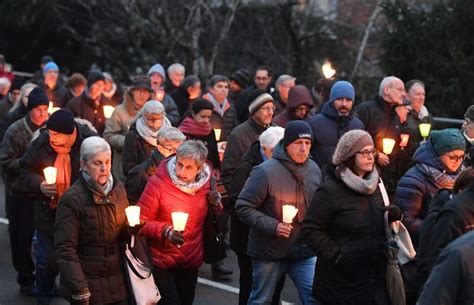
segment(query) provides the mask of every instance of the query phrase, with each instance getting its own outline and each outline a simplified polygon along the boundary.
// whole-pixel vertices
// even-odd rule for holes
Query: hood
[[[445,169],[435,152],[429,139],[424,144],[420,145],[420,147],[416,150],[414,154],[413,159],[416,163],[420,163],[428,165],[437,169],[441,171],[444,171]]]
[[[314,105],[309,91],[305,86],[301,85],[297,85],[293,87],[292,87],[289,92],[287,104],[288,108],[294,108],[298,107],[302,105],[308,105],[311,109]]]

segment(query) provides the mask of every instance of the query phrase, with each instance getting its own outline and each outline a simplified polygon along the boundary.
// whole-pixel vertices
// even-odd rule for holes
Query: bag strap
[[[382,179],[380,177],[379,181],[380,181],[378,185],[384,202],[385,207],[386,206],[390,205],[390,200],[387,192]]]
[[[140,273],[135,267],[126,253],[125,256],[128,265],[134,274],[139,278],[143,280],[149,278],[152,274],[151,268],[147,275],[144,276],[140,274]],[[133,252],[128,249],[128,245],[127,246],[126,251],[129,250],[128,251],[132,256],[138,264],[140,264],[144,265],[138,257],[133,254]]]

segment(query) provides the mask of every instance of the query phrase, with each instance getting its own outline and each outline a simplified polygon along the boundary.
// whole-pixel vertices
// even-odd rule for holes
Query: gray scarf
[[[148,143],[154,147],[158,146],[157,145],[157,134],[163,129],[167,127],[171,127],[171,125],[168,119],[166,118],[163,119],[163,122],[159,130],[155,131],[157,132],[151,130],[146,124],[144,120],[146,119],[142,116],[140,116],[136,121],[136,129],[141,138],[142,138]]]
[[[82,170],[81,172],[84,179],[88,187],[97,192],[101,194],[106,195],[112,190],[113,186],[113,178],[111,174],[108,175],[107,182],[102,186],[100,185],[94,180],[92,178],[86,171]]]
[[[373,193],[377,189],[379,177],[378,171],[374,168],[372,172],[371,172],[364,178],[359,177],[359,176],[352,172],[350,168],[345,165],[341,165],[336,168],[336,176],[342,180],[349,188],[359,193],[369,195]]]
[[[177,188],[186,193],[194,195],[197,191],[203,187],[206,182],[210,179],[211,173],[211,169],[208,164],[204,163],[202,170],[198,173],[195,181],[190,183],[185,182],[179,179],[176,174],[176,156],[172,156],[166,165],[167,170],[173,183]]]

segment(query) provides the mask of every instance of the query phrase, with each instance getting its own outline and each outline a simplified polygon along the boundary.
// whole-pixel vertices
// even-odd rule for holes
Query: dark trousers
[[[9,234],[11,249],[11,254],[13,265],[17,273],[17,283],[22,286],[33,284],[35,278],[34,274],[35,266],[33,261],[31,248],[33,235],[35,230],[34,221],[34,206],[33,198],[25,196],[15,196],[6,194],[6,205],[8,208],[9,230]]]
[[[156,304],[161,305],[192,305],[195,295],[195,291],[197,283],[198,272],[198,268],[186,269],[160,269],[155,267],[153,273],[156,284],[160,291],[162,299]]]
[[[37,288],[36,293],[36,298],[38,303],[46,303],[50,302],[54,295],[54,289],[55,279],[59,272],[56,262],[54,248],[54,235],[40,231],[37,231],[37,239],[36,262],[36,284]]]
[[[252,290],[252,260],[249,256],[237,254],[238,258],[238,263],[240,271],[239,280],[239,305],[247,305],[251,290]],[[275,289],[271,303],[273,305],[279,305],[280,301],[281,293],[285,283],[285,277],[283,277],[278,283]]]

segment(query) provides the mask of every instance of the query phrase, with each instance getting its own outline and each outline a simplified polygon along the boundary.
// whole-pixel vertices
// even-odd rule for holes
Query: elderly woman
[[[162,160],[163,160],[176,152],[176,150],[186,139],[185,135],[175,127],[168,127],[170,128],[165,128],[159,131],[157,135],[157,147],[152,152],[150,156],[143,162],[135,166],[128,174],[125,184],[128,199],[131,204],[136,204],[142,193],[145,188],[146,184],[150,177],[154,175]]]
[[[211,120],[213,113],[214,106],[207,99],[199,98],[191,105],[191,112],[187,118],[183,120],[183,121],[178,128],[183,132],[188,139],[193,139],[202,141],[206,146],[208,150],[208,154],[207,158],[212,164],[215,170],[220,168],[220,163],[215,132],[212,127]]]
[[[133,167],[143,162],[151,155],[152,151],[158,144],[157,139],[157,135],[160,130],[171,126],[171,124],[166,117],[165,109],[162,103],[156,100],[152,100],[145,103],[145,104],[139,112],[135,121],[131,126],[130,129],[125,138],[124,147],[127,147],[123,152],[122,166],[123,172],[126,176]]]
[[[146,236],[151,243],[150,245],[153,265],[155,266],[154,277],[162,295],[161,304],[175,304],[188,305],[192,304],[197,281],[198,269],[203,264],[203,225],[208,209],[208,205],[216,205],[219,201],[217,191],[210,191],[212,168],[206,161],[207,149],[201,141],[188,140],[178,147],[176,154],[162,161],[156,173],[148,182],[137,205],[141,207],[141,220],[147,221],[140,233]],[[187,223],[183,232],[174,231],[171,213],[177,211],[188,213]]]
[[[315,194],[303,224],[302,233],[303,241],[315,251],[318,258],[313,287],[313,294],[316,300],[324,304],[389,304],[385,283],[386,260],[384,254],[385,233],[384,228],[384,202],[378,185],[379,175],[374,165],[376,151],[371,137],[366,131],[353,130],[344,134],[339,140],[325,181]],[[389,215],[389,221],[397,220],[402,217],[400,209],[392,206]]]
[[[122,153],[126,136],[135,117],[146,102],[150,100],[152,90],[151,87],[149,78],[145,76],[137,76],[133,81],[132,86],[129,87],[124,96],[124,102],[116,107],[110,118],[106,120],[103,136],[112,147],[113,151],[113,175],[122,181],[125,181],[125,177],[122,171]]]
[[[235,211],[235,204],[239,195],[245,184],[253,168],[263,162],[272,158],[273,149],[283,137],[284,133],[284,128],[275,126],[277,127],[270,127],[261,134],[258,141],[254,142],[247,152],[243,156],[240,163],[235,172],[230,187],[228,204],[225,205],[226,211],[231,215],[230,228],[230,245],[237,255],[240,272],[239,283],[240,290],[239,293],[239,304],[247,304],[249,298],[252,285],[252,259],[247,254],[247,247],[249,227],[240,221]],[[279,285],[275,292],[272,304],[279,304],[280,293],[284,285]]]
[[[120,248],[121,236],[126,228],[126,219],[125,208],[129,205],[123,185],[111,176],[111,148],[105,140],[99,137],[91,137],[84,140],[80,149],[80,160],[81,170],[80,177],[62,197],[58,207],[54,231],[55,251],[60,273],[60,294],[72,304],[128,304],[127,293],[124,276],[121,269],[120,256]]]

